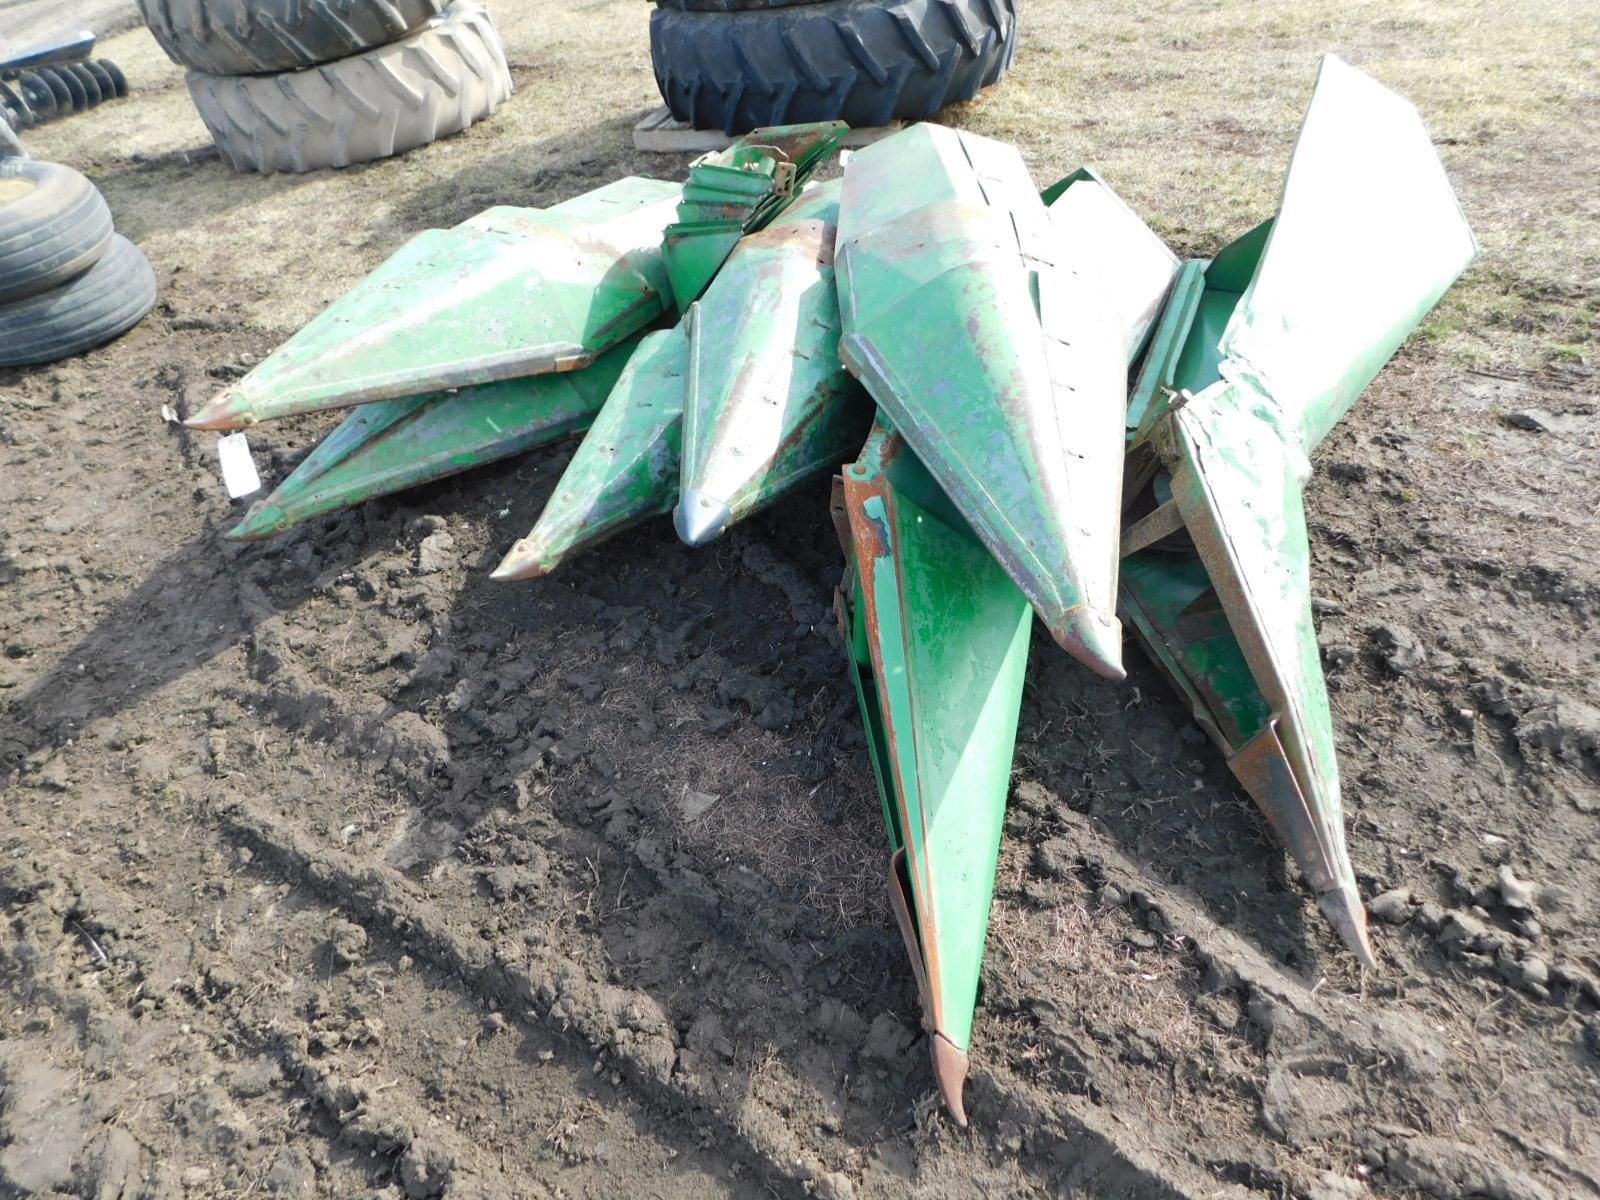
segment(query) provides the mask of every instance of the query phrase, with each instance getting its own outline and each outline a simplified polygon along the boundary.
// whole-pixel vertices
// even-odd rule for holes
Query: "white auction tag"
[[[244,432],[236,432],[219,438],[217,448],[222,478],[231,499],[238,499],[250,495],[260,490],[261,482]]]

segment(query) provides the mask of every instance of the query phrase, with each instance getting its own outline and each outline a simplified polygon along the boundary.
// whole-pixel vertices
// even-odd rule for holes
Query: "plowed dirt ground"
[[[209,436],[166,424],[242,373],[410,236],[500,203],[547,205],[629,172],[679,178],[688,159],[635,154],[628,132],[654,100],[642,2],[492,0],[519,94],[470,133],[386,163],[298,178],[235,175],[212,150],[180,78],[142,29],[107,41],[136,95],[30,135],[33,152],[85,170],[156,267],[159,309],[115,345],[52,367],[0,373],[0,1194],[131,1200],[251,1196],[516,1197],[1489,1197],[1504,1200],[1600,1196],[1600,653],[1600,470],[1593,321],[1600,292],[1600,54],[1592,10],[1532,3],[1090,5],[1029,0],[1014,72],[946,120],[1018,142],[1041,182],[1092,161],[1182,254],[1206,254],[1269,213],[1320,53],[1336,49],[1419,102],[1484,246],[1483,257],[1322,448],[1309,498],[1317,602],[1342,755],[1351,853],[1373,914],[1382,970],[1360,974],[1215,753],[1135,651],[1127,686],[1104,684],[1036,637],[969,1084],[970,1132],[953,1130],[936,1107],[910,974],[887,907],[877,803],[829,608],[841,568],[821,482],[695,553],[662,522],[621,538],[535,585],[492,585],[485,572],[532,522],[566,460],[564,446],[327,519],[253,549],[220,540],[232,520]],[[319,418],[264,425],[252,438],[270,486],[333,424]]]

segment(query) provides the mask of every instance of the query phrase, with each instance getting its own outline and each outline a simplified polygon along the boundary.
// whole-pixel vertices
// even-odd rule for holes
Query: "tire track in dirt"
[[[663,1100],[715,1125],[749,1163],[796,1195],[847,1196],[855,1192],[848,1177],[824,1172],[776,1114],[748,1096],[731,1112],[722,1089],[702,1086],[673,1069],[677,1051],[672,1027],[655,1001],[645,993],[593,982],[575,962],[548,952],[520,963],[507,962],[481,941],[451,928],[451,923],[395,873],[323,847],[249,801],[237,801],[221,814],[223,828],[367,923],[414,949],[437,969],[462,980],[473,991],[529,1019],[540,1018],[589,1047],[605,1050],[644,1095]],[[1128,1135],[1097,1114],[1032,1099],[999,1072],[978,1071],[973,1085],[986,1110],[1029,1130],[1029,1157],[1045,1176],[1058,1175],[1066,1163],[1076,1184],[1090,1183],[1105,1194],[1166,1200],[1207,1195],[1211,1183],[1202,1177],[1187,1177],[1126,1140]]]
[[[641,1109],[580,1052],[534,1028],[519,1042],[503,1017],[458,979],[413,962],[381,930],[370,936],[299,884],[231,886],[265,874],[244,856],[219,872],[210,838],[187,838],[166,865],[180,866],[216,904],[211,927],[196,934],[81,862],[48,856],[0,875],[0,900],[12,926],[0,940],[0,962],[39,963],[38,947],[53,945],[56,957],[92,964],[75,989],[63,990],[46,971],[19,971],[12,981],[32,1009],[82,1025],[83,1048],[70,1054],[101,1075],[111,1063],[129,1074],[113,1089],[125,1109],[155,1110],[205,1149],[227,1152],[225,1178],[209,1167],[171,1168],[171,1195],[241,1194],[268,1181],[269,1190],[299,1194],[316,1178],[336,1196],[390,1183],[411,1200],[507,1200],[524,1194],[516,1180],[558,1178],[576,1183],[617,1172],[655,1177],[671,1197],[719,1195],[736,1175],[708,1145],[675,1147],[660,1138],[673,1124]],[[0,1038],[0,1074],[19,1087],[0,1108],[13,1135],[37,1136],[16,1107],[29,1096],[68,1132],[46,1143],[61,1172],[88,1183],[96,1196],[156,1199],[136,1181],[151,1174],[157,1140],[139,1120],[120,1118],[108,1101],[54,1069],[30,1077],[25,1063],[40,1056],[35,1046]],[[0,1155],[0,1182],[47,1178],[10,1155]],[[150,1065],[157,1051],[181,1073],[164,1077]],[[554,1164],[577,1168],[575,1177],[557,1173]],[[483,1148],[498,1142],[498,1164]],[[295,1114],[287,1128],[275,1113]]]
[[[722,1112],[717,1095],[672,1076],[677,1053],[675,1031],[655,1001],[640,992],[593,982],[577,964],[551,953],[518,963],[503,960],[483,941],[458,931],[394,873],[315,845],[310,839],[242,800],[219,816],[225,830],[322,894],[326,901],[358,914],[365,923],[413,949],[433,966],[526,1021],[530,1014],[587,1047],[608,1053],[639,1092],[700,1117],[714,1126],[722,1145],[791,1195],[804,1195],[817,1172],[801,1165],[806,1157],[778,1118],[751,1100],[736,1115]]]

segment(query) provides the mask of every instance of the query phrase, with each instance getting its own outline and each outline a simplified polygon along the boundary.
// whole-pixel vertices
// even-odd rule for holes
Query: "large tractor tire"
[[[265,76],[225,76],[191,73],[187,80],[194,103],[222,153],[240,170],[299,172],[386,158],[460,131],[493,112],[513,88],[503,50],[486,10],[470,0],[459,0],[426,25],[395,43],[299,72]]]
[[[290,71],[357,54],[404,37],[436,14],[444,0],[137,0],[148,27],[171,59],[192,70],[210,74],[231,75]]]
[[[117,234],[108,249],[87,271],[55,289],[0,306],[0,367],[51,362],[107,342],[133,326],[149,312],[156,301],[157,285],[151,266],[139,248]]]
[[[107,251],[113,235],[112,218],[104,200],[92,183],[77,171],[62,165],[9,156],[0,162],[0,303],[42,293],[87,270]]]
[[[837,119],[862,127],[930,117],[947,103],[968,99],[999,78],[1011,61],[1016,42],[1015,0],[821,0],[809,4],[780,0],[667,0],[651,14],[652,55],[659,89],[672,115],[698,128],[719,128],[732,135],[760,126]]]

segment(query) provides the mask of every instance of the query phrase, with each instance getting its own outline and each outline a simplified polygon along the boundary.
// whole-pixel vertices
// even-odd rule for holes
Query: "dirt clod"
[[[1424,665],[1427,659],[1426,653],[1418,636],[1406,626],[1394,624],[1385,624],[1372,627],[1369,632],[1384,661],[1392,671],[1398,674],[1406,674]]]
[[[1413,895],[1410,889],[1402,887],[1383,892],[1372,898],[1367,905],[1368,911],[1375,920],[1392,925],[1402,924],[1410,920],[1413,914],[1412,902]]]
[[[439,1148],[413,1142],[400,1157],[398,1176],[409,1200],[431,1200],[444,1194],[450,1183],[455,1165],[453,1158]]]
[[[1555,1193],[1530,1175],[1498,1162],[1485,1150],[1458,1142],[1418,1135],[1407,1139],[1392,1147],[1386,1156],[1385,1171],[1393,1179],[1444,1200],[1460,1197],[1481,1197],[1485,1200],[1555,1200]]]
[[[368,943],[368,934],[364,927],[351,921],[339,919],[331,922],[326,945],[330,960],[338,967],[350,967],[362,962]]]
[[[282,1196],[298,1196],[311,1195],[315,1188],[316,1176],[315,1166],[305,1151],[297,1147],[286,1147],[275,1157],[264,1179],[267,1190]]]
[[[1497,885],[1500,902],[1507,908],[1516,912],[1529,913],[1536,911],[1537,888],[1530,882],[1518,879],[1508,865],[1501,865],[1497,872]]]
[[[861,1052],[864,1058],[873,1059],[888,1064],[896,1064],[913,1039],[910,1031],[890,1014],[881,1012],[872,1022]]]

